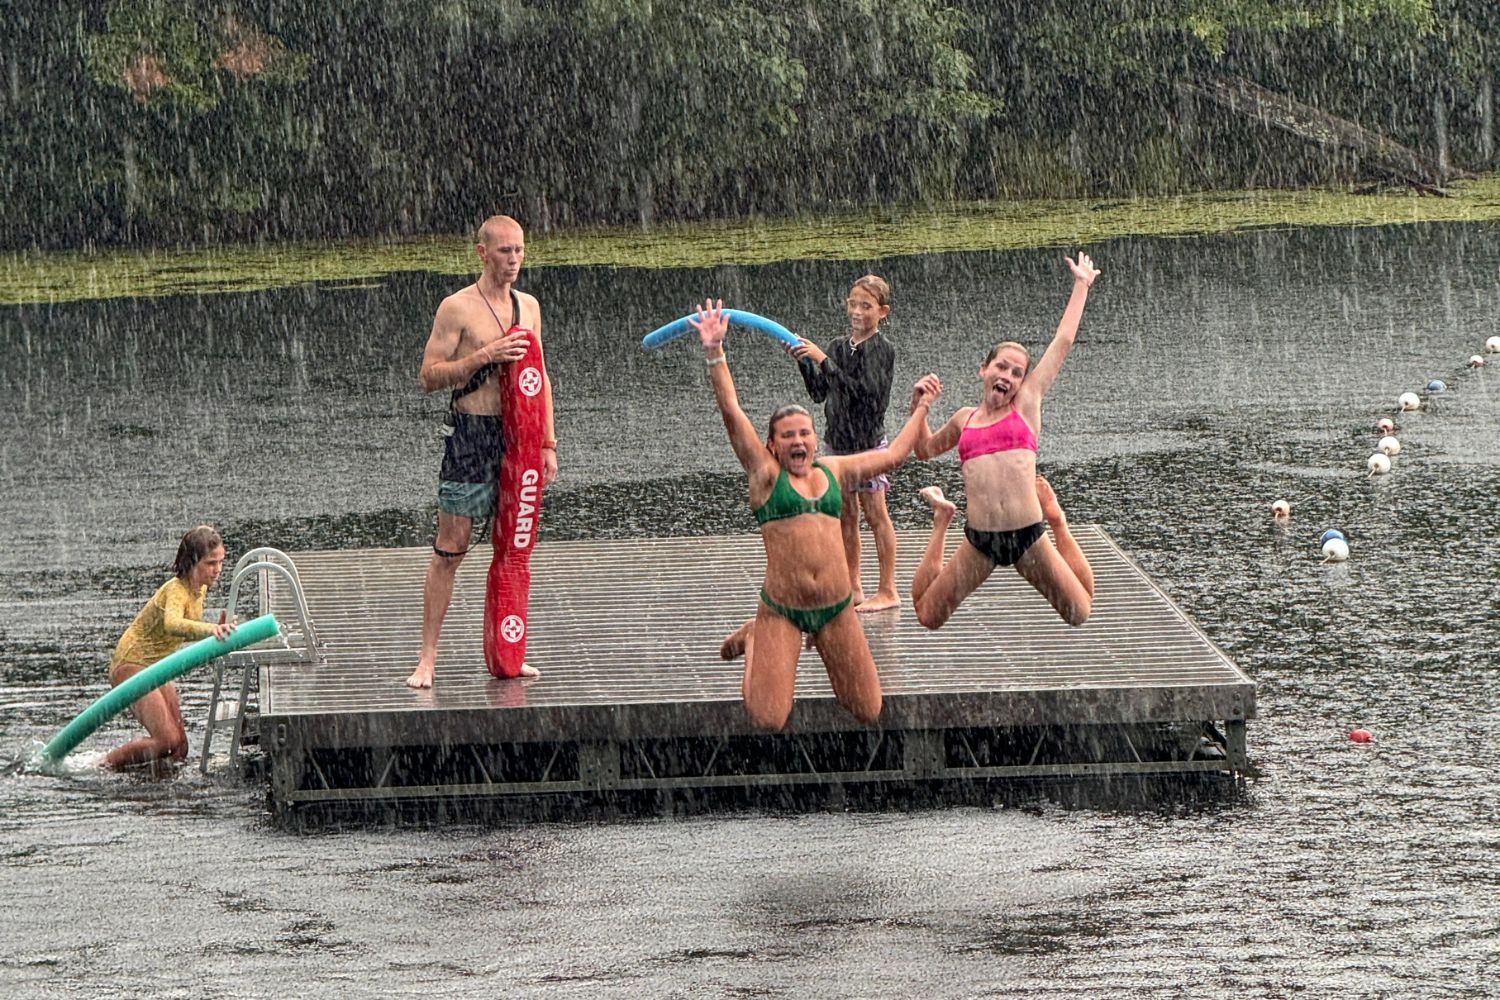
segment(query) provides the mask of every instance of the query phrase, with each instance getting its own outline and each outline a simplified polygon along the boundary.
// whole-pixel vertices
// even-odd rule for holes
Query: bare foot
[[[406,686],[416,689],[428,689],[433,687],[434,679],[434,664],[425,662],[419,662],[418,666],[408,677],[405,681]]]
[[[540,676],[540,671],[536,668],[528,663],[523,662],[519,676],[527,678],[535,678]]]
[[[919,495],[930,505],[936,514],[943,514],[950,518],[956,513],[956,505],[946,499],[941,489],[937,486],[928,486],[919,491]]]
[[[867,600],[857,603],[855,609],[857,613],[869,613],[892,609],[899,607],[901,602],[898,594],[879,591]]]
[[[1035,478],[1035,489],[1045,520],[1050,524],[1065,522],[1066,518],[1058,501],[1054,490],[1045,478],[1039,475]]]
[[[744,654],[747,637],[755,619],[750,619],[743,624],[726,638],[721,645],[720,655],[723,660],[730,661],[736,659]]]
[[[862,587],[857,587],[851,591],[851,604],[858,605],[862,603],[866,600]]]

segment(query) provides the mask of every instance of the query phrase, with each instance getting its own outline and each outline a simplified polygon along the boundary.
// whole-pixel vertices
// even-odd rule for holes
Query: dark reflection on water
[[[1463,368],[1497,327],[1497,226],[1259,232],[1210,239],[1114,241],[1091,249],[1104,269],[1079,345],[1047,403],[1041,460],[1075,521],[1100,523],[1258,683],[1261,718],[1251,725],[1251,751],[1264,773],[1241,803],[969,808],[794,817],[747,815],[611,825],[344,827],[293,837],[265,825],[257,791],[188,770],[163,783],[117,778],[85,766],[130,726],[118,720],[88,743],[72,776],[47,776],[13,766],[99,692],[109,644],[161,575],[178,533],[197,519],[222,526],[233,554],[263,543],[289,549],[425,544],[430,534],[440,398],[421,396],[413,377],[432,311],[451,279],[407,274],[376,288],[301,287],[270,293],[0,310],[0,759],[0,898],[24,917],[0,936],[0,986],[5,995],[386,996],[401,994],[967,996],[1488,996],[1499,945],[1491,899],[1500,881],[1500,793],[1485,750],[1498,726],[1500,370]],[[943,414],[974,398],[974,371],[991,341],[1016,337],[1039,347],[1056,323],[1068,287],[1058,251],[685,271],[542,269],[525,282],[544,301],[564,476],[546,500],[542,540],[751,532],[754,526],[696,354],[685,343],[648,355],[638,337],[710,292],[824,340],[838,333],[848,281],[873,268],[893,281],[899,385],[935,369],[949,387]],[[755,421],[802,392],[791,363],[764,337],[735,330],[729,350],[743,401]],[[1451,386],[1423,413],[1397,415],[1404,449],[1389,477],[1365,477],[1375,420],[1433,377]],[[903,528],[926,523],[914,491],[930,481],[962,495],[952,457],[898,470],[891,510]],[[1351,561],[1321,564],[1316,537],[1330,525],[1349,533]],[[182,694],[197,739],[207,692],[190,681]],[[1288,528],[1266,516],[1278,496],[1294,504]],[[1369,747],[1345,740],[1355,724],[1377,733]]]

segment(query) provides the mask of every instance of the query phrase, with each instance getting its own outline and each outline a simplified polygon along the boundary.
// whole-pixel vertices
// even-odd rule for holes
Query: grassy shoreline
[[[590,228],[528,235],[528,268],[564,265],[671,267],[760,264],[793,259],[861,260],[915,253],[1084,246],[1122,236],[1194,236],[1279,225],[1355,227],[1440,222],[1500,221],[1500,173],[1453,185],[1448,199],[1397,191],[1365,195],[1329,190],[1224,192],[1135,199],[1032,200],[962,204],[940,208],[899,207],[837,212],[793,219],[760,219],[669,224],[649,229],[633,227]],[[44,304],[79,300],[250,291],[315,282],[369,282],[403,270],[468,275],[476,272],[476,261],[467,234],[408,238],[140,250],[0,252],[0,305]]]

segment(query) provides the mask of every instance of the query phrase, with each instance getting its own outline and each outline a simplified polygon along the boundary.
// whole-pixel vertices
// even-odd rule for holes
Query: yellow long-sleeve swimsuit
[[[109,672],[112,683],[118,666],[127,662],[149,666],[175,651],[186,641],[200,639],[213,635],[214,625],[202,620],[206,586],[202,587],[195,593],[179,578],[174,576],[163,584],[137,615],[118,641],[111,657]]]

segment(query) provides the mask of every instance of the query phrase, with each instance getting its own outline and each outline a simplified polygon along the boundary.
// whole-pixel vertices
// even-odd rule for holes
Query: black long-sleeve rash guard
[[[827,348],[825,360],[819,366],[807,359],[799,359],[799,370],[813,402],[825,402],[825,443],[830,452],[851,453],[878,447],[885,434],[885,414],[888,407],[895,362],[895,348],[878,332],[855,346],[848,336],[838,338]]]

